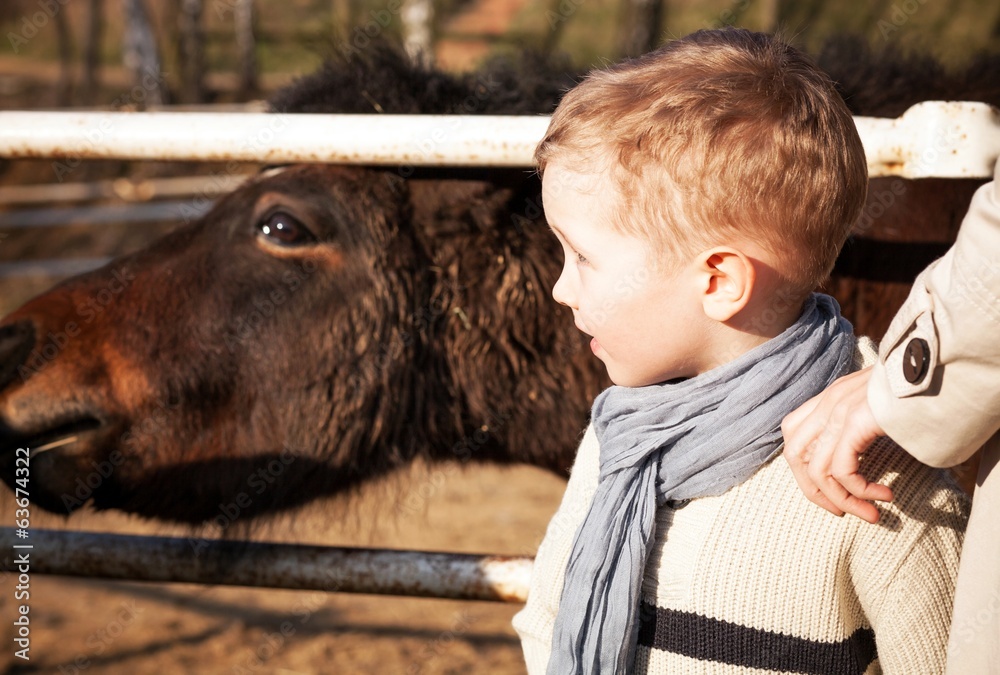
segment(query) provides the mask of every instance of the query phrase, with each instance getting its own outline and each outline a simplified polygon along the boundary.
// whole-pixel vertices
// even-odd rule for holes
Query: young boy
[[[862,466],[869,479],[890,483],[896,500],[885,507],[879,525],[833,517],[803,498],[785,461],[773,461],[781,449],[780,423],[784,416],[838,377],[875,360],[872,341],[856,339],[832,298],[812,292],[827,275],[864,203],[867,181],[865,156],[852,119],[829,79],[798,51],[765,35],[729,29],[697,32],[644,57],[594,73],[565,96],[537,150],[546,216],[567,257],[552,295],[569,308],[616,385],[597,397],[564,497],[538,552],[527,606],[515,618],[530,673],[698,673],[702,672],[935,673],[943,669],[955,575],[969,503],[947,477],[912,460],[885,438],[871,446]]]

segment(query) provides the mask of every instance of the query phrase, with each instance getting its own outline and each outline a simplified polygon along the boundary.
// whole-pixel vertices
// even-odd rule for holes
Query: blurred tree
[[[62,6],[57,4],[52,18],[55,23],[58,39],[58,49],[60,66],[59,71],[59,79],[57,85],[57,105],[63,107],[71,105],[73,83],[72,70],[73,53],[72,44],[72,39],[65,13]]]
[[[238,95],[241,100],[248,100],[258,94],[259,90],[257,77],[256,48],[256,42],[254,32],[254,0],[235,0],[234,9],[234,17],[239,69],[239,76]]]
[[[133,73],[134,87],[128,101],[140,108],[150,105],[162,105],[166,99],[163,83],[163,78],[156,37],[150,22],[148,13],[142,0],[122,0],[124,6],[125,22],[123,40],[123,60],[125,67]]]
[[[434,13],[434,8],[431,0],[404,0],[401,9],[401,18],[404,48],[411,58],[429,65],[433,58],[432,26]]]
[[[660,42],[660,27],[663,21],[665,0],[624,0],[622,30],[620,37],[619,51],[622,56],[637,56],[656,48]]]
[[[204,33],[202,29],[203,0],[181,0],[178,18],[178,60],[180,68],[181,84],[179,95],[182,101],[188,103],[200,103],[205,100],[204,79],[205,64],[204,51]]]
[[[100,83],[99,76],[101,45],[101,37],[103,30],[103,0],[90,0],[86,31],[84,42],[84,64],[82,88],[84,102],[89,105],[97,102]]]

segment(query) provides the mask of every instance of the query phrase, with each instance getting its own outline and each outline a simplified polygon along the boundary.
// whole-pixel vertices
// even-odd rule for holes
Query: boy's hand
[[[892,492],[887,486],[869,482],[859,471],[860,457],[871,442],[885,433],[876,421],[867,402],[867,386],[871,373],[870,367],[841,378],[784,418],[781,429],[785,440],[784,455],[800,487],[809,500],[839,516],[847,512],[874,524],[879,518],[878,510],[868,500],[892,501]]]

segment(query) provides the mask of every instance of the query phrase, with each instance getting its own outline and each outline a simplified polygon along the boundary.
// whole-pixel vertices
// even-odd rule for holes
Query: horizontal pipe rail
[[[470,166],[532,167],[534,146],[546,130],[548,116],[342,115],[265,113],[105,113],[0,111],[0,157],[29,158],[176,160],[257,162],[265,163],[320,162],[379,165]],[[897,119],[858,117],[854,118],[864,144],[871,176],[932,177],[989,177],[1000,152],[1000,118],[996,109],[979,102],[924,102],[913,106]]]
[[[56,277],[73,276],[94,270],[112,261],[111,257],[101,257],[99,258],[77,258],[24,260],[0,262],[0,279],[31,277]]]
[[[204,216],[215,203],[205,197],[200,196],[194,199],[134,203],[124,204],[102,204],[40,209],[23,209],[0,213],[0,229],[10,229],[75,226],[101,226],[115,224],[188,222]]]
[[[109,159],[227,161],[271,163],[310,162],[387,165],[531,166],[534,147],[549,124],[546,116],[344,115],[260,113],[144,113],[0,112],[0,156],[12,158],[52,157],[73,159]]]
[[[240,174],[210,176],[189,176],[143,179],[120,179],[75,183],[52,183],[28,185],[0,186],[0,206],[48,205],[71,202],[89,202],[107,199],[119,199],[126,202],[144,202],[176,197],[201,196],[212,196],[230,192],[240,186],[251,176]]]
[[[16,574],[41,574],[151,582],[172,582],[443,598],[521,603],[526,599],[532,564],[532,558],[374,549],[139,536],[102,533],[31,529],[26,539],[18,538],[13,528],[0,528],[1,569]],[[18,556],[27,556],[27,563],[19,562]]]

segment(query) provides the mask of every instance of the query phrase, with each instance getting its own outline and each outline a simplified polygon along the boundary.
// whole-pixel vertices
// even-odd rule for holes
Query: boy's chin
[[[616,375],[615,369],[608,364],[605,360],[598,356],[597,358],[603,362],[605,367],[606,372],[613,385],[620,386],[629,386],[623,383],[622,378],[618,375]]]
[[[683,377],[677,377],[677,373],[669,372],[665,373],[645,371],[640,373],[634,368],[629,368],[617,362],[605,350],[600,349],[595,354],[602,362],[611,381],[617,386],[634,388],[660,384],[668,381],[672,378],[679,380],[687,379]]]
[[[611,365],[604,361],[607,373],[613,384],[623,387],[640,387],[650,383],[630,373],[625,373]]]

